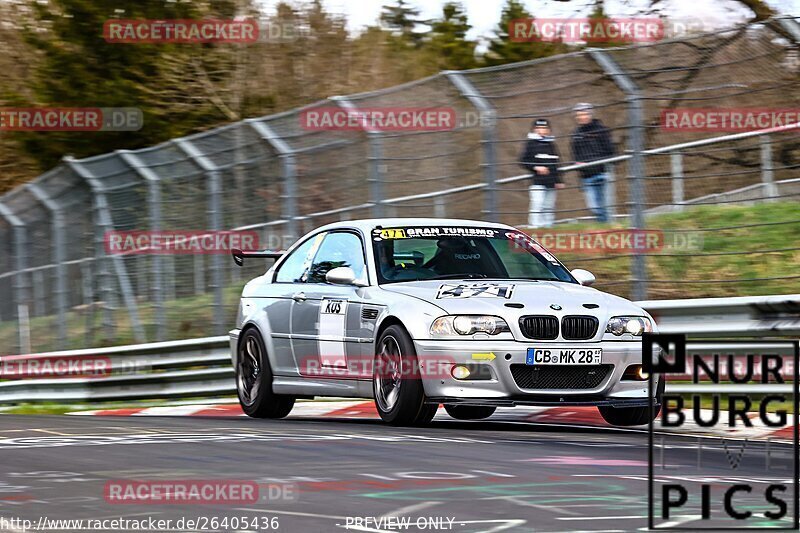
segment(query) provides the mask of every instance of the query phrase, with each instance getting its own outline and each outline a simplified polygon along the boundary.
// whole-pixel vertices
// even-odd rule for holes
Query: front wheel
[[[396,426],[409,426],[424,425],[431,421],[438,407],[434,404],[427,404],[421,379],[413,342],[407,332],[400,325],[392,325],[387,328],[378,339],[373,371],[373,390],[376,408],[383,421]]]
[[[490,417],[495,411],[497,407],[489,406],[479,406],[457,405],[445,405],[445,410],[452,418],[460,420],[478,420]]]
[[[295,397],[275,394],[272,390],[272,374],[263,340],[257,330],[253,328],[246,330],[239,342],[237,362],[235,370],[237,393],[241,407],[246,414],[255,418],[267,418],[278,419],[287,416],[293,408]]]

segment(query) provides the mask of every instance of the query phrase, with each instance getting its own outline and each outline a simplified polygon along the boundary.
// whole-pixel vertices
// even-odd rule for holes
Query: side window
[[[294,283],[304,282],[303,277],[308,265],[306,260],[318,237],[313,237],[306,241],[291,253],[280,267],[275,278],[275,282]]]
[[[355,273],[356,279],[362,278],[365,271],[365,264],[361,239],[355,234],[347,232],[336,232],[327,235],[315,255],[307,276],[306,281],[310,283],[324,283],[327,272],[334,268],[341,267],[350,267]]]

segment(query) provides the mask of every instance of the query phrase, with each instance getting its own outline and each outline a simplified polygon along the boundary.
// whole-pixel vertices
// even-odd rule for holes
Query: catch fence
[[[25,353],[119,343],[148,342],[224,334],[234,319],[242,284],[264,270],[268,262],[249,262],[240,269],[226,255],[107,254],[105,239],[110,231],[209,231],[239,229],[257,231],[266,247],[283,247],[314,227],[334,221],[376,216],[430,216],[486,219],[525,227],[528,217],[528,177],[517,161],[534,117],[549,118],[561,156],[565,188],[557,192],[555,231],[584,232],[590,220],[570,147],[574,104],[588,101],[611,132],[617,155],[605,161],[610,175],[608,206],[614,217],[609,227],[656,228],[668,236],[693,231],[702,237],[699,247],[588,255],[555,251],[571,267],[587,267],[599,274],[597,288],[636,299],[727,295],[734,286],[744,295],[789,292],[798,287],[800,276],[788,266],[798,264],[800,249],[794,239],[753,249],[740,246],[781,227],[784,235],[800,235],[800,174],[800,128],[793,126],[730,134],[664,128],[663,112],[682,109],[769,108],[800,109],[800,54],[800,22],[794,17],[781,18],[648,45],[586,50],[527,62],[473,70],[444,72],[415,82],[368,93],[336,97],[279,114],[250,119],[140,150],[123,150],[84,159],[65,158],[63,164],[0,198],[0,353]],[[458,121],[453,129],[432,131],[310,130],[302,122],[303,113],[333,106],[349,109],[385,107],[444,108],[453,110]],[[707,209],[764,203],[782,214],[754,221],[750,215]],[[765,263],[787,265],[778,275],[763,267]],[[719,258],[737,259],[717,267]]]

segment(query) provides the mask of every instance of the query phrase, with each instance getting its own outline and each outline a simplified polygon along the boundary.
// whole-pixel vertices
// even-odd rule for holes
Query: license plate
[[[597,365],[602,363],[602,348],[556,348],[543,349],[527,348],[526,365]]]

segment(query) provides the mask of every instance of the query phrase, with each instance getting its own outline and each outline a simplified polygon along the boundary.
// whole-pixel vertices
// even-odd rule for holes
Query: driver
[[[389,280],[394,279],[394,274],[397,268],[394,261],[394,246],[392,240],[383,240],[377,248],[377,259],[381,274],[385,279]]]
[[[383,278],[387,280],[398,281],[404,281],[418,279],[423,275],[423,279],[433,274],[425,268],[422,268],[423,254],[417,251],[397,253],[395,249],[395,242],[391,240],[384,240],[379,243],[376,249],[376,256],[378,267]]]

